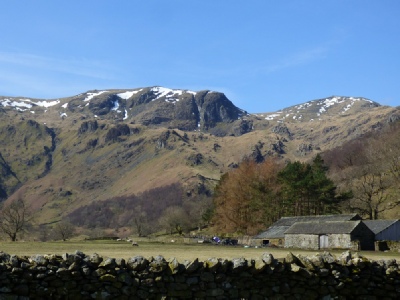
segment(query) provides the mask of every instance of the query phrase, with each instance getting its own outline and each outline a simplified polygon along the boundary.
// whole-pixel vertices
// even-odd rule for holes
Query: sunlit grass
[[[188,260],[193,260],[197,258],[202,261],[213,257],[230,259],[239,257],[243,257],[249,260],[259,257],[266,252],[271,253],[275,258],[282,259],[290,252],[296,255],[300,254],[305,255],[313,255],[319,251],[311,251],[292,249],[262,248],[246,248],[242,246],[226,246],[206,244],[157,243],[153,242],[139,242],[139,247],[136,247],[125,241],[68,241],[66,242],[0,242],[0,250],[9,254],[15,254],[19,256],[29,256],[37,254],[56,254],[61,255],[65,253],[73,253],[77,250],[89,255],[95,253],[105,257],[122,258],[127,259],[139,255],[148,258],[152,256],[162,255],[166,259],[174,257],[179,261]],[[374,260],[391,258],[400,259],[400,254],[393,252],[377,252],[369,251],[367,252],[360,252],[360,254]],[[329,251],[337,256],[344,252],[340,250]]]

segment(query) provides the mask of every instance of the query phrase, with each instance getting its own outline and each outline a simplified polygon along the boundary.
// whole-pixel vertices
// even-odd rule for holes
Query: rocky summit
[[[56,221],[82,206],[93,202],[142,193],[152,189],[178,183],[183,186],[185,198],[199,195],[210,196],[216,183],[222,174],[235,167],[247,156],[261,162],[269,157],[278,157],[305,161],[324,151],[337,147],[371,132],[382,130],[386,125],[399,119],[400,115],[398,108],[383,106],[366,98],[334,96],[311,101],[274,112],[250,114],[234,105],[223,93],[212,91],[194,91],[154,87],[97,91],[93,90],[75,96],[57,99],[34,99],[23,97],[0,97],[0,200],[23,198],[29,202],[39,223]]]

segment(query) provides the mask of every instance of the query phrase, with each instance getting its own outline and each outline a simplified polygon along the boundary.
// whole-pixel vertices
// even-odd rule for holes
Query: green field
[[[241,246],[226,246],[206,244],[157,243],[155,242],[140,242],[138,248],[125,241],[68,241],[66,242],[0,242],[0,251],[10,254],[15,254],[19,256],[29,256],[37,254],[56,254],[61,255],[65,253],[74,253],[77,249],[88,255],[96,253],[104,257],[121,258],[127,259],[138,255],[146,257],[161,255],[166,259],[174,257],[179,261],[188,260],[193,260],[197,258],[202,261],[212,257],[229,259],[243,257],[249,259],[260,257],[263,253],[268,252],[272,254],[275,258],[285,258],[290,251],[294,254],[312,255],[318,252],[292,249],[262,248],[245,248]],[[369,252],[360,252],[360,254],[374,260],[391,258],[400,259],[400,254],[392,252]],[[343,251],[334,250],[330,252],[336,255],[340,255]]]

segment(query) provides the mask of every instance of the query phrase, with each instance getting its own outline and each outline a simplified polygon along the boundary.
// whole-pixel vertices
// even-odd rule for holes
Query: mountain
[[[35,119],[39,118],[45,123],[57,117],[65,118],[73,116],[75,118],[95,118],[99,120],[110,120],[123,122],[136,123],[152,127],[158,126],[174,128],[187,131],[201,130],[218,136],[234,133],[241,122],[237,121],[247,113],[238,108],[222,93],[210,91],[203,91],[195,92],[187,90],[174,90],[161,87],[154,87],[129,90],[90,91],[73,97],[48,101],[20,98],[0,97],[0,104],[5,108],[10,108],[22,112],[29,112],[36,115]],[[216,128],[218,124],[230,124],[221,128]]]
[[[3,200],[21,197],[27,200],[35,212],[37,222],[42,223],[54,222],[90,203],[139,194],[158,188],[178,183],[183,187],[183,198],[194,199],[197,195],[209,197],[221,175],[239,164],[244,157],[251,157],[259,162],[270,156],[294,160],[307,160],[319,153],[332,149],[368,133],[381,130],[390,123],[398,120],[400,116],[398,108],[383,106],[364,98],[334,96],[311,101],[283,109],[277,112],[250,114],[234,105],[223,93],[211,91],[194,91],[171,89],[160,87],[100,91],[94,90],[70,97],[49,100],[20,97],[0,97],[0,196]]]

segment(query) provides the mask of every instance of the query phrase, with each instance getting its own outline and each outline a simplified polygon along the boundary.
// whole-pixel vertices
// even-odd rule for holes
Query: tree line
[[[73,236],[78,228],[81,233],[88,232],[92,238],[104,236],[109,229],[113,229],[115,234],[135,234],[139,236],[145,236],[156,233],[177,234],[183,235],[193,229],[198,229],[205,225],[211,204],[211,199],[207,194],[186,193],[184,187],[179,182],[166,186],[155,188],[139,194],[113,198],[103,201],[96,201],[78,208],[64,217],[59,221],[52,224],[34,226],[32,211],[26,201],[19,197],[15,201],[0,204],[0,232],[7,236],[10,240],[14,241],[26,232],[36,233],[36,239],[44,241],[52,239],[65,240]],[[119,232],[123,228],[127,233]]]
[[[72,212],[67,217],[70,222],[81,227],[92,228],[119,228],[126,227],[130,228],[139,236],[144,236],[162,231],[169,233],[177,233],[182,234],[193,228],[201,227],[204,222],[203,216],[210,204],[210,198],[203,195],[195,195],[187,196],[182,185],[179,182],[166,186],[155,188],[139,194],[120,197],[116,197],[103,201],[97,201],[79,208]]]

